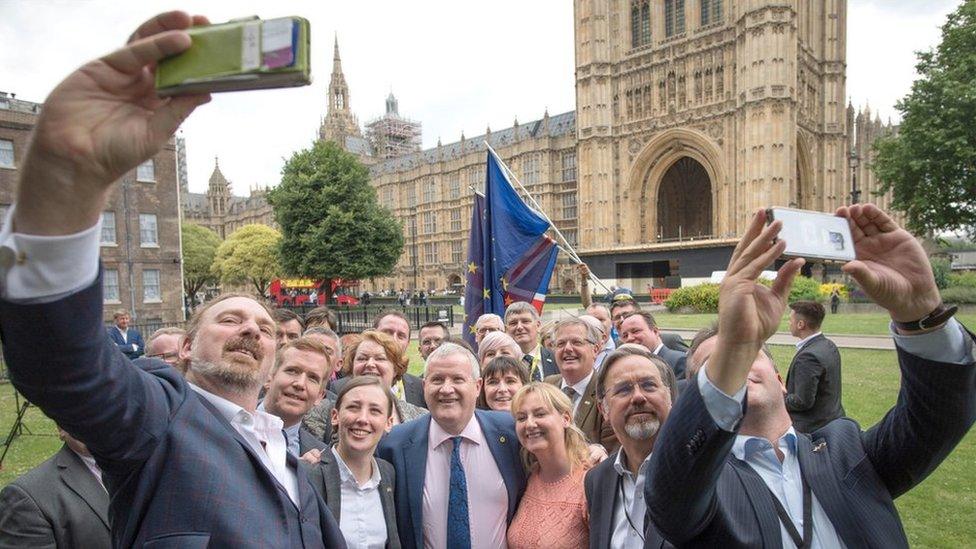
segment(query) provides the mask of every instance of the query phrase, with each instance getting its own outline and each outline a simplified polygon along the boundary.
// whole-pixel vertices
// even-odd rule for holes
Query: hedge
[[[674,290],[664,304],[670,312],[716,313],[718,309],[719,285],[711,283],[696,285]],[[821,285],[816,281],[808,277],[797,276],[794,280],[789,297],[790,302],[804,300],[821,301]],[[769,285],[772,281],[760,280],[762,284]]]

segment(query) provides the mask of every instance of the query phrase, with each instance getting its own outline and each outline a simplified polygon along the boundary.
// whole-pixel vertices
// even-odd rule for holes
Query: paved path
[[[894,342],[890,335],[845,335],[825,334],[840,348],[895,350]],[[561,309],[543,312],[543,321],[554,319],[559,319],[583,313],[583,309]],[[769,343],[777,345],[794,345],[797,339],[787,332],[779,332],[770,338]],[[689,343],[698,330],[668,328],[662,325],[662,330],[679,334]]]

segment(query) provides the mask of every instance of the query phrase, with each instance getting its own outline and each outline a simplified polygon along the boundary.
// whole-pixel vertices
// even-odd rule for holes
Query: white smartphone
[[[784,255],[789,256],[844,262],[856,259],[852,236],[847,219],[827,213],[787,208],[773,207],[766,210],[766,224],[779,219],[783,225],[778,238],[786,241],[787,246]]]

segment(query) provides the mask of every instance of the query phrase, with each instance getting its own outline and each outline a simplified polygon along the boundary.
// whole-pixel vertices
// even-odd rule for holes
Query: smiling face
[[[391,387],[395,376],[394,366],[387,355],[383,347],[377,343],[371,340],[365,339],[359,344],[353,359],[353,367],[352,372],[354,376],[365,375],[372,375],[380,378],[386,388]]]
[[[559,329],[554,336],[554,349],[555,359],[564,380],[569,384],[576,384],[592,372],[595,358],[598,351],[598,346],[588,341],[586,326],[574,324]]]
[[[616,304],[612,309],[612,319],[613,325],[619,334],[621,328],[621,323],[625,316],[633,312],[637,311],[636,305],[631,302],[621,304]]]
[[[531,353],[539,343],[538,336],[538,332],[540,325],[540,321],[529,312],[512,314],[507,318],[505,327],[506,331],[519,345],[523,353]]]
[[[672,403],[669,389],[662,380],[658,367],[644,356],[632,355],[621,358],[613,363],[604,380],[606,395],[601,401],[600,406],[604,417],[611,425],[616,436],[622,441],[626,439],[645,441],[654,438],[669,415]]]
[[[321,401],[325,393],[325,384],[328,376],[331,372],[331,365],[328,357],[319,353],[295,348],[288,348],[281,354],[280,362],[266,386],[268,390],[264,400],[265,410],[283,420],[285,427],[289,427],[301,421],[305,414]]]
[[[650,328],[642,316],[638,315],[632,315],[623,319],[619,327],[620,339],[625,343],[632,343],[641,345],[653,352],[659,347],[661,343],[658,327]]]
[[[302,333],[302,327],[300,323],[297,319],[292,319],[278,324],[276,333],[277,343],[279,348],[294,340],[298,339]]]
[[[521,380],[515,373],[509,372],[496,373],[496,374],[484,379],[484,384],[485,400],[490,409],[500,411],[510,411],[512,402],[514,395],[523,385]]]
[[[446,339],[448,335],[441,326],[429,326],[421,329],[418,334],[419,342],[419,351],[422,357],[426,360],[430,353],[440,345]]]
[[[476,328],[475,339],[477,343],[480,343],[487,334],[496,331],[504,331],[505,327],[500,319],[492,317],[484,320],[479,318],[476,324]]]
[[[427,364],[423,383],[425,400],[432,417],[444,430],[452,434],[459,434],[472,418],[479,393],[480,393],[482,380],[474,377],[471,363],[466,356],[459,352],[443,356],[433,355]]]
[[[405,353],[410,341],[410,328],[406,320],[397,316],[388,314],[380,320],[376,327],[376,330],[391,336],[400,348],[401,353]]]
[[[119,315],[115,317],[115,323],[118,328],[123,331],[127,330],[130,322],[130,317],[127,315]]]
[[[538,457],[540,454],[550,452],[565,445],[565,431],[572,421],[568,414],[561,414],[554,410],[540,395],[537,391],[532,391],[522,398],[517,410],[513,410],[516,424],[516,433],[520,443],[524,449]]]
[[[337,426],[339,450],[341,454],[372,455],[382,436],[392,428],[393,422],[391,404],[382,388],[376,385],[368,385],[353,388],[346,392],[337,408],[332,409],[332,423]]]
[[[189,360],[189,374],[193,377],[201,377],[216,388],[239,393],[257,392],[267,377],[274,360],[276,325],[268,311],[253,299],[245,297],[231,297],[218,302],[204,311],[193,339],[185,338],[180,355],[181,360]]]

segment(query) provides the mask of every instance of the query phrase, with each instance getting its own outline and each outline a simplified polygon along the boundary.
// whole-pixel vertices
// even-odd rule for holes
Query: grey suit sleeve
[[[788,390],[785,401],[787,409],[792,412],[804,411],[810,409],[815,403],[817,391],[820,380],[824,373],[824,367],[813,352],[801,352],[796,358],[789,372],[789,378],[787,382]]]
[[[13,484],[4,487],[0,493],[0,549],[28,548],[49,548],[56,549],[57,545],[52,524],[48,520],[41,511],[32,497],[18,486]]]

